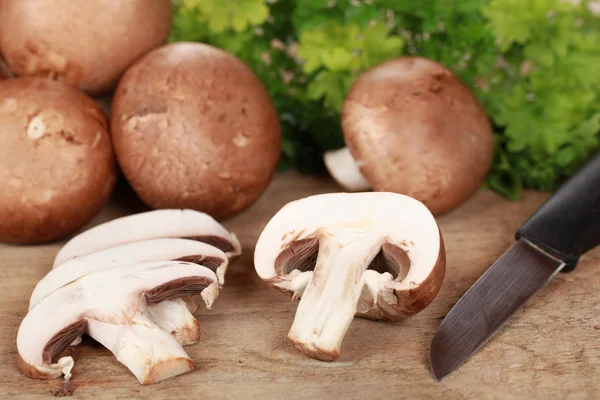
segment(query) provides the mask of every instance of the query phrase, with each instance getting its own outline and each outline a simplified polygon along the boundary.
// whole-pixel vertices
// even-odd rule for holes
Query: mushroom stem
[[[136,377],[141,384],[153,384],[161,381],[193,370],[195,365],[175,338],[158,327],[150,316],[144,311],[138,311],[129,324],[113,324],[91,319],[87,319],[87,332],[90,336],[112,352],[120,363],[125,365]]]
[[[324,162],[328,171],[335,181],[347,191],[355,192],[362,191],[370,190],[370,185],[362,174],[356,161],[347,147],[336,150],[327,152],[324,155]]]
[[[193,316],[186,303],[182,298],[178,298],[171,300],[165,300],[159,303],[148,306],[148,311],[152,318],[161,329],[172,334],[181,345],[186,346],[193,344],[199,341],[200,337],[200,327],[195,317]]]
[[[375,254],[372,250],[379,248],[375,242],[380,239],[360,234],[356,229],[347,228],[340,232],[323,232],[319,238],[319,252],[314,271],[311,275],[307,286],[302,295],[293,324],[287,336],[293,341],[297,349],[311,357],[325,361],[332,361],[338,358],[342,341],[356,313],[358,304],[364,284],[363,275]]]

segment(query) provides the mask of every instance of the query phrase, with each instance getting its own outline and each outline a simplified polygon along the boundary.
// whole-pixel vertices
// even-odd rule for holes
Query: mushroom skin
[[[418,57],[401,57],[378,65],[363,73],[353,84],[345,100],[342,113],[342,126],[348,153],[333,159],[333,153],[326,153],[326,164],[333,177],[347,190],[366,190],[371,187],[374,191],[401,193],[410,196],[422,202],[436,215],[441,215],[454,209],[471,197],[481,186],[492,165],[494,149],[493,129],[485,110],[471,90],[449,69],[434,61]],[[351,174],[351,182],[361,181],[369,183],[356,186],[349,185],[337,176]],[[346,163],[355,163],[358,167],[358,172],[346,167]]]
[[[3,131],[0,140],[0,241],[15,244],[29,244],[53,241],[64,237],[85,225],[104,207],[113,191],[116,180],[116,166],[112,152],[106,117],[93,101],[83,93],[63,83],[32,77],[23,77],[0,81],[0,125]]]
[[[257,200],[269,184],[276,170],[281,152],[281,133],[280,122],[272,100],[262,83],[248,66],[229,53],[205,44],[180,42],[167,45],[152,51],[139,60],[124,74],[114,94],[111,112],[111,126],[114,149],[124,175],[140,198],[152,208],[188,208],[204,212],[219,220],[230,217],[244,210]]]
[[[400,194],[380,192],[336,193],[312,196],[288,203],[267,224],[257,242],[254,258],[256,271],[263,280],[277,289],[300,299],[294,322],[288,334],[289,338],[301,352],[319,360],[332,361],[338,358],[345,333],[355,316],[387,321],[397,321],[410,317],[428,306],[438,293],[445,275],[445,252],[443,238],[432,214],[421,202]]]
[[[218,282],[215,274],[207,268],[188,262],[161,262],[142,263],[135,265],[92,272],[52,292],[30,309],[22,321],[17,334],[18,364],[23,373],[30,377],[40,379],[54,379],[64,375],[66,380],[70,379],[74,362],[72,357],[63,355],[64,351],[74,339],[84,333],[103,344],[131,371],[141,384],[151,384],[194,369],[194,363],[186,354],[180,344],[169,334],[158,327],[147,312],[147,305],[193,293],[200,293],[209,309],[218,294]]]
[[[139,57],[165,42],[171,30],[172,5],[170,0],[89,0],[83,1],[61,0],[2,0],[0,11],[0,48],[11,70],[18,76],[39,76],[63,81],[93,95],[105,93],[114,88],[123,72]]]

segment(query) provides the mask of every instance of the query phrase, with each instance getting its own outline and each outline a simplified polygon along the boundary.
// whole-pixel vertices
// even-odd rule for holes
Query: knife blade
[[[439,382],[463,364],[485,344],[512,316],[559,272],[569,272],[574,270],[581,255],[600,243],[600,152],[555,192],[519,229],[515,235],[516,242],[471,286],[445,317],[432,340],[430,348],[430,365],[433,376]]]

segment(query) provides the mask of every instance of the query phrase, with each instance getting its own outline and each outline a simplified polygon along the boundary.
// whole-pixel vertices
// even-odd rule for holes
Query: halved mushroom
[[[156,238],[179,238],[199,241],[213,246],[224,252],[231,261],[241,255],[241,246],[235,234],[227,231],[224,227],[209,215],[202,212],[186,209],[163,209],[134,214],[113,220],[96,226],[79,234],[67,242],[57,255],[54,262],[55,267],[72,258],[95,252],[116,246]],[[224,284],[224,277],[228,264],[222,264],[216,271],[220,284]]]
[[[52,292],[31,308],[21,323],[17,336],[18,362],[20,369],[29,377],[41,379],[53,379],[65,374],[65,379],[69,380],[74,363],[72,357],[63,355],[64,351],[75,338],[85,333],[106,346],[136,377],[143,384],[151,384],[192,370],[194,365],[181,346],[171,335],[158,327],[147,312],[147,305],[189,294],[200,293],[209,309],[218,294],[217,276],[210,269],[191,263],[178,261],[174,262],[152,262],[92,272]]]
[[[430,304],[438,292],[445,274],[445,254],[442,235],[431,212],[419,201],[404,195],[382,192],[365,192],[316,195],[289,203],[270,220],[258,240],[255,252],[255,267],[259,276],[269,284],[296,297],[301,297],[293,324],[288,335],[300,351],[316,359],[331,361],[338,358],[343,337],[355,315],[378,320],[397,321],[417,313]]]
[[[110,248],[70,259],[52,270],[36,285],[30,299],[30,309],[53,291],[89,273],[119,267],[153,261],[188,261],[207,267],[214,272],[227,268],[228,262],[225,253],[213,246],[201,242],[184,239],[164,238],[131,243]],[[181,345],[186,346],[197,342],[200,337],[200,328],[194,314],[199,306],[189,295],[184,298],[178,298],[149,305],[148,311],[161,329],[171,333]],[[77,338],[73,344],[78,344],[81,338]]]

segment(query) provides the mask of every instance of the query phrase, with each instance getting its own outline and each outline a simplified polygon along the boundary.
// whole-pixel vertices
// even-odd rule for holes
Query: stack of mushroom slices
[[[195,366],[182,347],[200,341],[200,328],[193,314],[200,308],[193,296],[199,294],[209,309],[216,299],[223,284],[229,263],[241,254],[241,247],[237,238],[207,214],[190,210],[157,210],[123,217],[97,226],[71,239],[58,253],[52,269],[35,287],[30,300],[29,310],[18,331],[17,342],[19,368],[29,377],[41,379],[70,378],[74,360],[64,352],[70,346],[78,346],[84,333],[102,344],[144,384],[152,384],[193,370]]]

